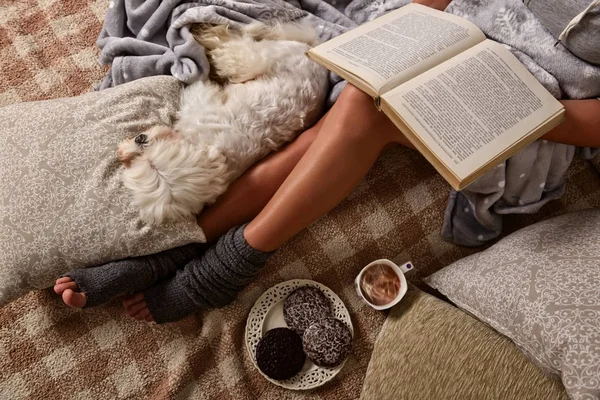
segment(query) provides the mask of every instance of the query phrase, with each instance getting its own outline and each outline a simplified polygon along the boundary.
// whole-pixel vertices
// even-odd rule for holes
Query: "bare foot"
[[[128,297],[123,300],[123,304],[127,315],[137,320],[144,320],[148,322],[153,322],[154,320],[147,306],[144,296],[145,295],[141,292],[129,297]]]
[[[57,279],[54,288],[54,290],[57,294],[62,295],[62,298],[65,304],[73,308],[83,308],[87,301],[85,293],[79,291],[77,284],[69,277],[62,277]]]

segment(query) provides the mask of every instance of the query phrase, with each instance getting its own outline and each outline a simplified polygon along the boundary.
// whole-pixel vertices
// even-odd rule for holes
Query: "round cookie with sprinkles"
[[[316,322],[306,329],[303,336],[303,348],[307,357],[319,366],[332,368],[341,364],[347,358],[352,346],[352,335],[350,330],[345,323],[335,318],[329,317]]]
[[[280,380],[284,380],[292,377],[298,373],[303,367],[306,357],[303,351],[302,340],[292,329],[283,328],[275,328],[267,331],[257,344],[256,353],[256,359],[258,367],[264,374],[273,379]]]
[[[300,335],[312,324],[326,317],[332,316],[331,302],[321,290],[315,287],[309,286],[304,286],[294,290],[285,300],[283,310],[284,317],[286,324]]]

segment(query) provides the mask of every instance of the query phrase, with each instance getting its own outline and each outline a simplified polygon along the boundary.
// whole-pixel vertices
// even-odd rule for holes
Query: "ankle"
[[[256,223],[251,222],[245,226],[243,233],[244,238],[249,246],[256,250],[267,253],[274,251],[281,245],[269,240],[264,234],[264,230],[260,228]]]

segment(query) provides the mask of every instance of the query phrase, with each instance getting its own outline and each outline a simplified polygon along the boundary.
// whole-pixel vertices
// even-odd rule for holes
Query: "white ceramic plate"
[[[310,280],[295,279],[287,281],[276,285],[267,290],[256,302],[249,314],[247,321],[245,333],[246,346],[251,360],[259,372],[270,382],[288,389],[297,390],[306,390],[321,386],[335,377],[344,365],[345,361],[339,366],[335,368],[324,368],[315,365],[307,358],[301,371],[292,378],[285,380],[275,380],[268,377],[258,368],[256,361],[256,347],[259,341],[268,330],[279,327],[287,327],[283,315],[283,306],[285,298],[296,288],[304,286],[312,286],[321,290],[329,299],[332,305],[333,316],[346,323],[353,335],[353,326],[347,309],[339,297],[327,287],[317,282]]]

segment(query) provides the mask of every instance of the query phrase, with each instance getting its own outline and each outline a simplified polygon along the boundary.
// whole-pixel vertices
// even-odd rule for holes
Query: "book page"
[[[485,36],[475,25],[465,19],[417,4],[409,4],[316,47],[309,52],[338,66],[352,75],[360,77],[374,88],[380,94],[410,79],[484,40]]]
[[[507,49],[495,42],[486,40],[473,48],[388,93],[382,97],[424,143],[459,179],[463,179],[485,165],[560,112],[563,107],[527,70]]]

